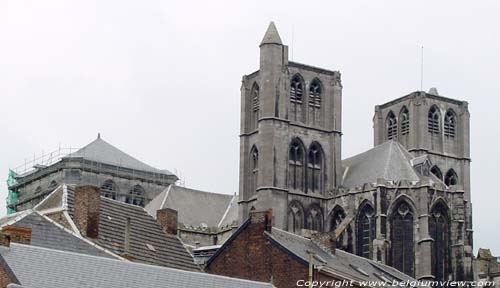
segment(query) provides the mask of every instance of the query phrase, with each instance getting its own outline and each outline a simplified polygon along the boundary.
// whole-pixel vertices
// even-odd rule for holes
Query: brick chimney
[[[272,227],[272,209],[270,209],[266,211],[258,211],[260,212],[254,211],[250,212],[250,221],[252,226],[256,226],[260,225],[264,231],[272,232],[271,231]]]
[[[31,228],[12,226],[7,226],[2,228],[0,232],[0,245],[3,246],[10,247],[10,243],[13,242],[15,243],[28,244],[28,246],[31,242],[31,236],[32,232]]]
[[[336,251],[336,240],[334,234],[334,232],[322,232],[310,230],[310,234],[308,238],[309,238],[315,243],[323,249],[332,254],[335,255]]]
[[[160,225],[165,233],[173,235],[177,235],[178,221],[178,213],[176,210],[168,208],[163,208],[165,209],[161,209],[157,210],[156,217],[157,221]]]
[[[77,187],[75,191],[74,204],[74,220],[76,225],[80,231],[82,235],[96,240],[98,236],[99,226],[100,202],[100,188],[93,186],[86,186],[81,186]]]

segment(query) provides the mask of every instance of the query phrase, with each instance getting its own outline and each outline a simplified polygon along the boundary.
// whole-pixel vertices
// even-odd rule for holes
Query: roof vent
[[[437,96],[439,96],[439,94],[437,88],[434,87],[430,88],[430,89],[428,93],[429,94]]]
[[[146,243],[147,248],[152,251],[156,251],[155,247],[152,245],[148,243]]]

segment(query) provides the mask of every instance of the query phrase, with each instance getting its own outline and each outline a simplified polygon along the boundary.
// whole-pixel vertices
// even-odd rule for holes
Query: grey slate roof
[[[12,243],[10,248],[0,246],[0,254],[24,288],[61,288],[76,287],[83,288],[87,287],[98,288],[162,288],[203,287],[259,288],[272,287],[271,284],[243,280],[198,272],[191,272],[118,260],[86,255]]]
[[[31,241],[31,245],[42,247],[87,254],[90,255],[105,257],[114,258],[110,253],[107,253],[73,234],[60,226],[55,224],[39,213],[32,210],[26,210],[24,216],[17,221],[8,225],[19,227],[29,228],[32,230]]]
[[[101,201],[98,238],[96,242],[98,245],[118,255],[123,255],[124,251],[125,233],[126,219],[131,218],[131,224],[130,255],[133,261],[156,265],[193,271],[199,271],[198,266],[194,264],[194,260],[177,236],[164,233],[160,225],[141,207],[124,203],[100,196]],[[67,186],[68,190],[67,194],[68,212],[72,217],[74,210],[74,191],[72,186]]]
[[[237,195],[221,194],[201,191],[175,185],[171,185],[151,201],[145,208],[151,216],[156,217],[156,211],[165,208],[171,208],[178,211],[178,221],[185,226],[200,227],[206,226],[209,227],[223,227],[232,224],[237,221],[238,216],[237,207]]]
[[[82,158],[86,160],[117,166],[123,167],[136,170],[156,173],[168,175],[175,175],[167,170],[160,170],[146,164],[136,159],[115,147],[99,137],[97,139],[77,151],[66,156],[64,158],[68,159],[75,158]]]
[[[366,183],[375,183],[379,179],[383,179],[387,181],[397,181],[402,180],[415,181],[419,181],[420,177],[413,168],[410,162],[413,157],[398,141],[388,141],[356,156],[343,160],[342,163],[344,169],[343,186],[351,188],[356,186],[360,186]]]
[[[303,261],[308,262],[309,255],[306,251],[311,251],[318,255],[322,260],[326,261],[326,264],[315,259],[313,264],[323,266],[322,271],[328,272],[344,278],[356,281],[398,281],[414,280],[413,278],[389,266],[349,253],[337,249],[335,255],[331,254],[309,239],[276,228],[272,228],[271,233],[265,232],[265,236],[291,253]]]

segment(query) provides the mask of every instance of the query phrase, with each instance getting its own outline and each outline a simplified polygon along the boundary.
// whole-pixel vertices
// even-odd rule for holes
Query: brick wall
[[[227,245],[205,270],[209,273],[263,282],[272,282],[277,288],[286,287],[295,287],[298,280],[308,280],[308,267],[278,247],[267,240],[264,235],[264,231],[270,231],[272,214],[269,212],[257,212],[252,214],[251,222],[234,240]]]
[[[157,210],[157,221],[160,225],[165,233],[173,235],[177,235],[178,219],[178,212],[175,210],[169,208],[165,208],[163,209]]]

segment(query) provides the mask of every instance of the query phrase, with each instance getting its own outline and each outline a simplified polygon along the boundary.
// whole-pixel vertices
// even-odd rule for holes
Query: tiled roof
[[[25,210],[22,215],[18,215],[14,218],[10,217],[5,217],[0,220],[6,226],[8,225],[18,227],[30,228],[32,232],[31,237],[31,245],[42,247],[74,252],[103,257],[116,258],[109,253],[104,252],[103,250],[96,247],[91,243],[74,234],[36,211],[30,210]],[[8,222],[2,221],[9,218],[14,219],[14,221]]]
[[[104,258],[13,243],[10,248],[0,246],[0,255],[24,288],[60,288],[77,287],[108,288],[161,288],[206,287],[257,288],[272,287],[272,284],[237,279],[198,272],[192,272],[119,260]]]
[[[314,259],[315,265],[324,266],[321,271],[329,272],[345,279],[357,281],[386,281],[386,279],[392,282],[393,280],[400,281],[414,280],[413,278],[389,266],[343,251],[337,249],[334,255],[322,248],[310,239],[287,232],[276,228],[272,228],[271,233],[265,232],[265,236],[287,250],[294,255],[303,261],[308,263],[309,256],[308,251],[312,252],[322,260]],[[326,260],[326,264],[321,262]]]
[[[175,235],[166,234],[156,220],[152,217],[141,207],[124,203],[103,197],[101,197],[100,213],[97,244],[105,248],[118,255],[123,255],[124,251],[125,234],[125,230],[127,218],[130,218],[131,230],[130,247],[129,256],[131,256],[133,261],[192,271],[199,271],[198,266],[194,264],[194,260],[182,243],[180,239]],[[71,186],[67,186],[68,190],[67,196],[68,210],[69,214],[73,216],[74,208],[74,191]]]
[[[142,162],[129,155],[103,140],[100,137],[77,151],[66,156],[65,158],[82,158],[91,161],[107,164],[123,167],[136,170],[156,173],[168,175],[175,175],[167,170],[163,170],[157,169]]]
[[[420,177],[413,168],[410,161],[413,157],[398,141],[388,141],[356,156],[343,160],[342,164],[344,168],[343,186],[350,188],[368,183],[375,183],[379,179],[390,181],[408,180],[409,181],[419,181]]]
[[[233,195],[214,193],[201,191],[175,185],[171,185],[151,201],[145,208],[151,216],[156,217],[156,211],[165,208],[171,208],[178,211],[178,221],[185,226],[200,227],[204,226],[211,227],[221,227],[233,224],[237,219],[238,215],[237,210],[237,196]]]

